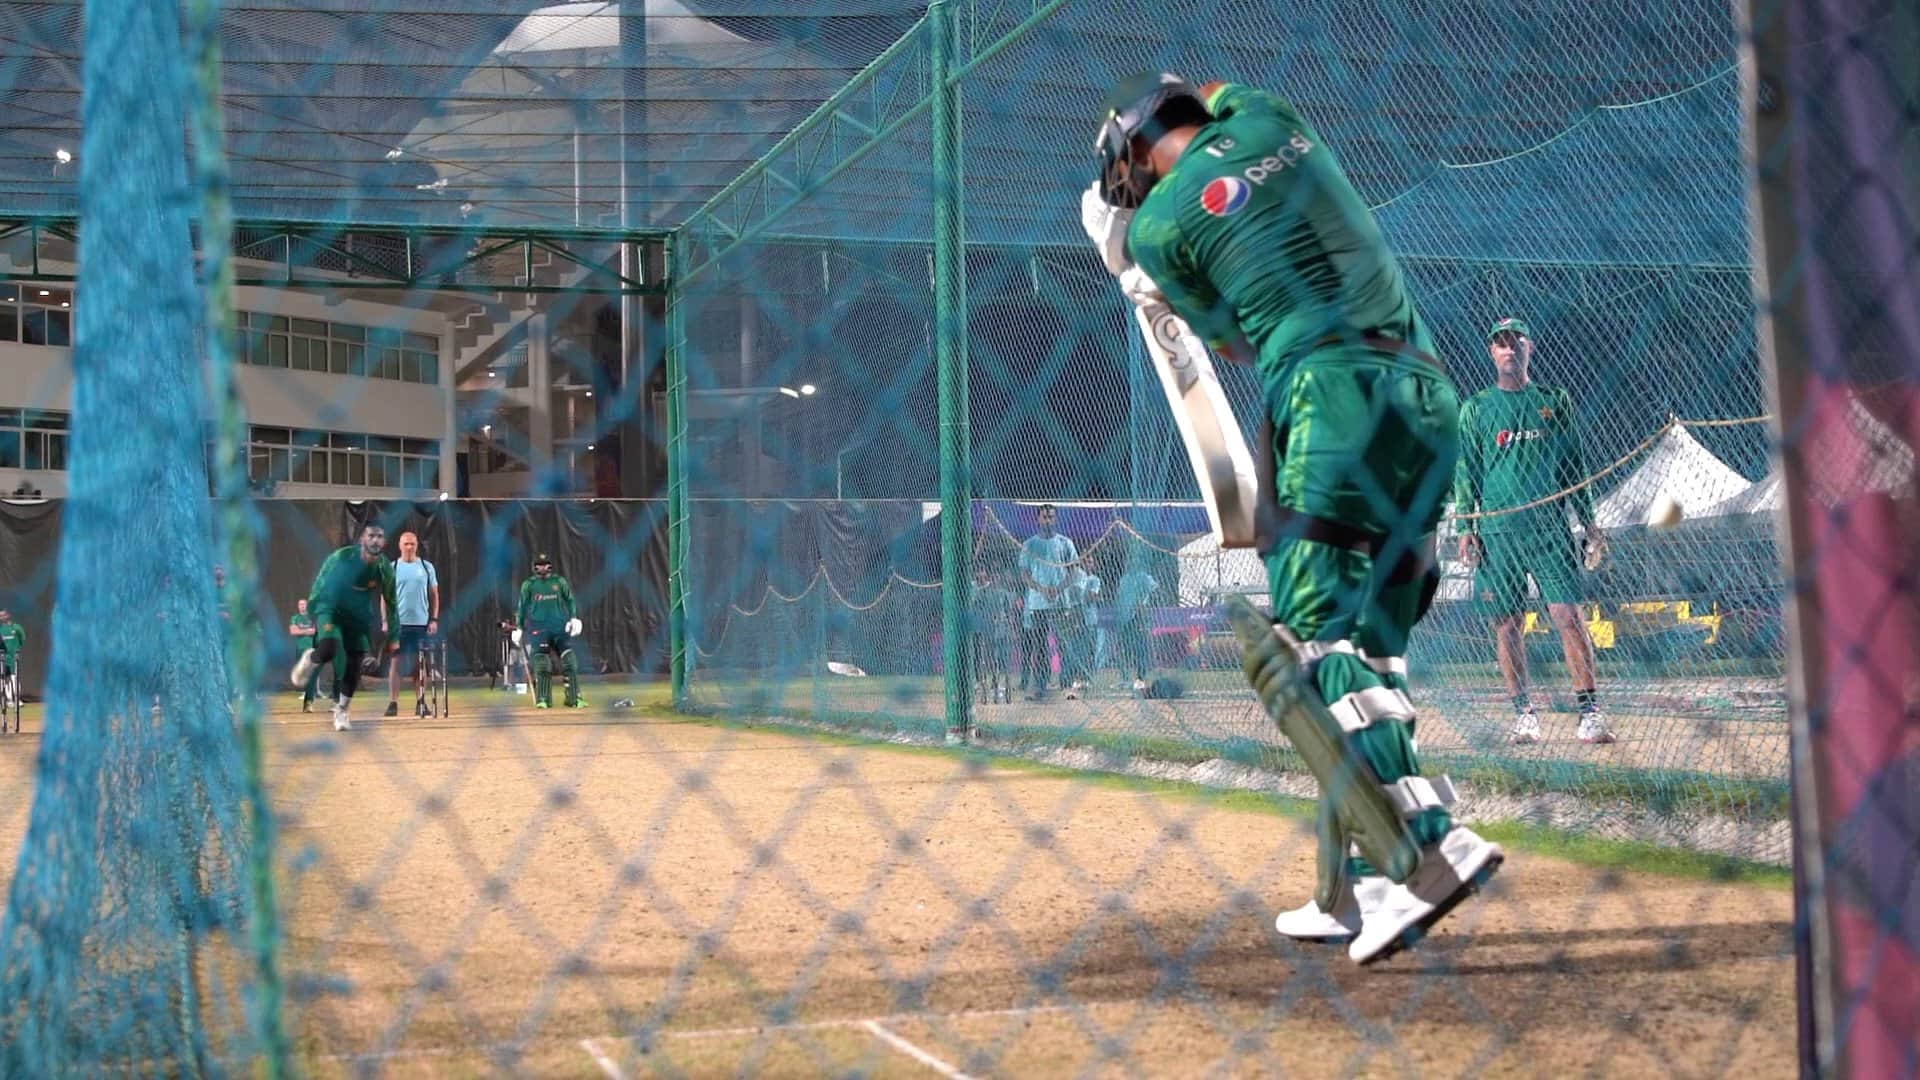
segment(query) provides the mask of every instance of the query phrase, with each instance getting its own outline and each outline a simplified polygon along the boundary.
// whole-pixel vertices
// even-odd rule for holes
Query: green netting
[[[0,598],[27,627],[25,734],[0,745],[0,848],[13,852],[0,945],[0,1076],[314,1074],[1070,1073],[1779,1072],[1794,1032],[1789,953],[1816,938],[1785,896],[1744,879],[1830,874],[1853,940],[1912,943],[1908,905],[1911,755],[1861,719],[1911,711],[1912,499],[1911,305],[1827,249],[1842,284],[1810,320],[1845,357],[1812,396],[1774,384],[1756,299],[1738,4],[1358,0],[616,0],[581,3],[331,0],[227,8],[49,0],[0,10],[0,488]],[[1275,928],[1313,889],[1312,777],[1249,691],[1223,602],[1269,590],[1259,557],[1215,543],[1183,444],[1128,306],[1077,225],[1101,95],[1123,76],[1156,68],[1278,91],[1320,130],[1383,230],[1462,398],[1493,385],[1487,326],[1516,315],[1533,327],[1535,380],[1567,390],[1584,464],[1533,502],[1594,506],[1609,549],[1577,582],[1612,743],[1581,742],[1574,675],[1539,595],[1518,630],[1544,738],[1520,745],[1480,574],[1457,554],[1462,529],[1513,507],[1452,508],[1439,530],[1440,586],[1406,656],[1423,770],[1459,783],[1458,816],[1507,843],[1513,870],[1378,976]],[[432,627],[386,628],[303,686],[289,685],[318,566],[373,527],[415,534],[439,589]],[[1795,62],[1913,54],[1913,12],[1871,4],[1839,25],[1791,26]],[[1075,604],[1030,625],[1017,572],[1044,503],[1074,546]],[[1800,166],[1882,195],[1906,214],[1861,231],[1904,253],[1914,211],[1891,166],[1858,149]],[[1793,797],[1823,828],[1789,828],[1789,718],[1842,778]],[[580,628],[521,605],[536,554],[557,564]],[[1223,367],[1224,391],[1249,438],[1275,404],[1249,369]],[[1795,664],[1832,682],[1833,713],[1788,699]],[[1910,121],[1913,74],[1888,64],[1889,114]],[[1786,616],[1815,580],[1845,632],[1820,639],[1820,605]],[[1850,137],[1914,159],[1912,124]],[[1887,595],[1833,603],[1857,575]],[[1790,503],[1800,529],[1789,551],[1773,524]],[[1666,497],[1685,507],[1677,527],[1648,524]],[[1818,234],[1825,207],[1785,215]],[[1184,785],[1115,785],[1115,771]]]
[[[992,745],[1100,749],[1145,767],[1227,760],[1251,767],[1248,784],[1298,784],[1286,750],[1246,693],[1218,605],[1226,593],[1266,594],[1265,571],[1253,551],[1219,551],[1210,538],[1180,439],[1117,290],[1077,231],[1077,190],[1089,180],[1093,103],[1115,78],[1145,66],[1269,85],[1294,100],[1330,141],[1397,251],[1463,399],[1493,382],[1484,328],[1515,314],[1535,327],[1534,379],[1571,393],[1586,467],[1581,483],[1611,538],[1609,562],[1584,578],[1580,619],[1597,645],[1599,696],[1619,741],[1601,748],[1574,740],[1575,698],[1544,603],[1524,624],[1532,696],[1548,732],[1539,746],[1509,746],[1513,710],[1470,569],[1455,558],[1455,522],[1442,528],[1445,582],[1410,655],[1426,753],[1473,784],[1475,812],[1778,861],[1786,859],[1786,725],[1778,563],[1768,513],[1776,500],[1751,314],[1732,28],[1724,6],[1698,4],[1630,18],[1603,8],[1453,8],[1412,17],[1390,5],[1311,5],[1284,13],[1215,2],[1164,5],[959,6],[962,135],[970,501],[942,504],[934,350],[933,200],[923,178],[935,144],[926,93],[931,23],[874,69],[846,107],[884,136],[850,144],[803,132],[691,223],[683,368],[688,374],[690,695],[695,702],[793,710],[832,724],[936,732],[945,726],[938,530],[943,514],[964,513],[976,571],[1007,584],[1039,501],[1051,501],[1104,592],[1048,650],[1046,664],[1091,685],[1074,699],[1031,703],[1019,628],[991,648],[1011,675],[1011,702],[975,673],[974,731]],[[1120,662],[1142,635],[1114,613],[1121,579],[1136,564],[1150,576],[1148,670],[1181,696],[1144,700]],[[1250,370],[1222,375],[1244,429],[1254,431],[1263,408]],[[1648,509],[1665,493],[1685,504],[1685,524],[1667,533],[1646,528]],[[723,422],[703,422],[721,400],[739,408]]]

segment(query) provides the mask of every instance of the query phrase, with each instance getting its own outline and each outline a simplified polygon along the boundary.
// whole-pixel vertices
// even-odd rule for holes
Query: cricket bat
[[[1255,463],[1205,347],[1179,316],[1163,302],[1135,306],[1135,317],[1186,448],[1214,534],[1222,548],[1250,548],[1256,546],[1258,483]]]

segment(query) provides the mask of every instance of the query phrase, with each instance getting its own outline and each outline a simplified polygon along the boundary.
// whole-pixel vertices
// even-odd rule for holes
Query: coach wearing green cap
[[[1543,731],[1529,698],[1523,630],[1530,574],[1561,640],[1580,710],[1577,738],[1586,743],[1614,741],[1596,701],[1594,650],[1577,605],[1584,599],[1579,555],[1567,521],[1569,509],[1584,529],[1591,563],[1604,551],[1604,537],[1597,525],[1571,397],[1564,388],[1533,382],[1529,370],[1535,344],[1531,329],[1522,319],[1508,316],[1493,323],[1486,337],[1497,381],[1463,404],[1460,422],[1462,451],[1456,471],[1455,508],[1462,561],[1477,568],[1474,589],[1492,620],[1498,661],[1516,712],[1509,740],[1518,744],[1539,743]]]

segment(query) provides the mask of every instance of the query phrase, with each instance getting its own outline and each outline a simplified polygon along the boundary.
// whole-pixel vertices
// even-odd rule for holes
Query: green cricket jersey
[[[313,628],[313,622],[309,616],[297,613],[290,617],[289,628],[295,628],[304,630]],[[297,637],[304,637],[304,635],[293,635]]]
[[[359,621],[371,628],[377,628],[380,612],[375,599],[383,600],[389,612],[397,611],[395,578],[391,562],[382,556],[370,563],[363,561],[359,545],[350,545],[336,550],[328,556],[316,573],[309,599],[311,608],[330,608],[337,616]]]
[[[0,626],[0,652],[4,652],[10,659],[16,657],[24,646],[25,638],[24,631],[19,623],[11,622]]]
[[[563,576],[556,574],[543,578],[536,575],[525,580],[521,588],[516,616],[516,623],[524,629],[557,632],[563,630],[566,623],[575,617],[575,602],[570,586]]]
[[[1517,392],[1491,387],[1473,396],[1462,407],[1460,425],[1462,446],[1454,492],[1456,513],[1497,510],[1520,506],[1568,489],[1587,477],[1572,401],[1566,389],[1531,383]],[[1593,501],[1590,489],[1584,487],[1564,500],[1556,500],[1528,510],[1460,522],[1461,531],[1494,534],[1566,529],[1566,506],[1570,503],[1581,524],[1593,522]]]
[[[1259,369],[1270,381],[1333,335],[1353,338],[1363,334],[1394,338],[1431,355],[1433,344],[1413,304],[1401,272],[1365,202],[1350,184],[1328,146],[1289,102],[1254,88],[1230,85],[1217,88],[1206,103],[1215,120],[1202,127],[1170,171],[1151,190],[1128,227],[1130,257],[1154,280],[1176,313],[1216,351],[1242,333],[1254,348]]]

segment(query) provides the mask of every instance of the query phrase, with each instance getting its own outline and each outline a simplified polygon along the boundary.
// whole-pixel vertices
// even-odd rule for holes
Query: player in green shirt
[[[304,688],[322,664],[333,663],[336,693],[332,716],[334,731],[351,730],[350,707],[376,627],[385,635],[388,653],[397,647],[397,636],[388,633],[388,619],[397,618],[396,586],[392,565],[383,555],[385,530],[377,524],[366,524],[361,531],[358,543],[335,550],[321,563],[310,590],[309,607],[316,630],[314,646],[303,653],[290,675],[293,685]]]
[[[19,655],[25,643],[24,629],[12,620],[10,611],[0,608],[0,675],[11,675],[17,673],[19,666]]]
[[[1109,96],[1099,137],[1100,178],[1082,201],[1083,222],[1127,298],[1144,308],[1164,300],[1219,356],[1255,367],[1269,414],[1261,452],[1274,462],[1261,508],[1272,524],[1264,554],[1270,585],[1270,613],[1232,597],[1227,614],[1242,645],[1243,665],[1266,709],[1321,781],[1320,884],[1313,902],[1275,920],[1280,933],[1303,939],[1350,939],[1349,956],[1360,964],[1380,959],[1419,937],[1498,868],[1503,852],[1449,818],[1450,784],[1420,778],[1404,661],[1409,633],[1429,607],[1439,579],[1432,544],[1458,451],[1458,402],[1383,234],[1321,136],[1289,102],[1257,89],[1216,82],[1197,88],[1175,75],[1130,78]],[[1348,860],[1349,841],[1368,858]]]
[[[310,648],[316,633],[313,621],[308,613],[309,599],[302,597],[297,600],[297,611],[289,620],[288,632],[295,639],[295,647],[303,653]],[[301,709],[303,713],[310,711],[310,706],[316,695],[319,667],[316,663],[304,685]]]
[[[557,657],[565,682],[565,703],[569,709],[587,704],[579,695],[578,666],[571,639],[581,633],[581,622],[576,616],[575,600],[569,584],[563,576],[555,574],[551,556],[538,553],[533,561],[533,576],[525,580],[520,588],[513,639],[515,645],[523,645],[532,659],[535,679],[535,704],[537,708],[550,708],[553,661]]]
[[[1460,559],[1476,569],[1476,590],[1491,619],[1498,663],[1513,703],[1515,721],[1508,738],[1517,745],[1540,742],[1541,723],[1530,702],[1523,631],[1530,574],[1561,641],[1579,705],[1578,739],[1588,743],[1610,743],[1614,739],[1596,702],[1594,649],[1578,606],[1584,598],[1579,555],[1566,521],[1569,506],[1584,530],[1590,555],[1604,552],[1604,536],[1596,522],[1590,489],[1580,485],[1587,477],[1572,400],[1566,389],[1534,383],[1529,372],[1534,343],[1528,325],[1517,317],[1494,322],[1488,333],[1489,353],[1496,370],[1496,383],[1468,400],[1461,413],[1462,450],[1454,492]]]

